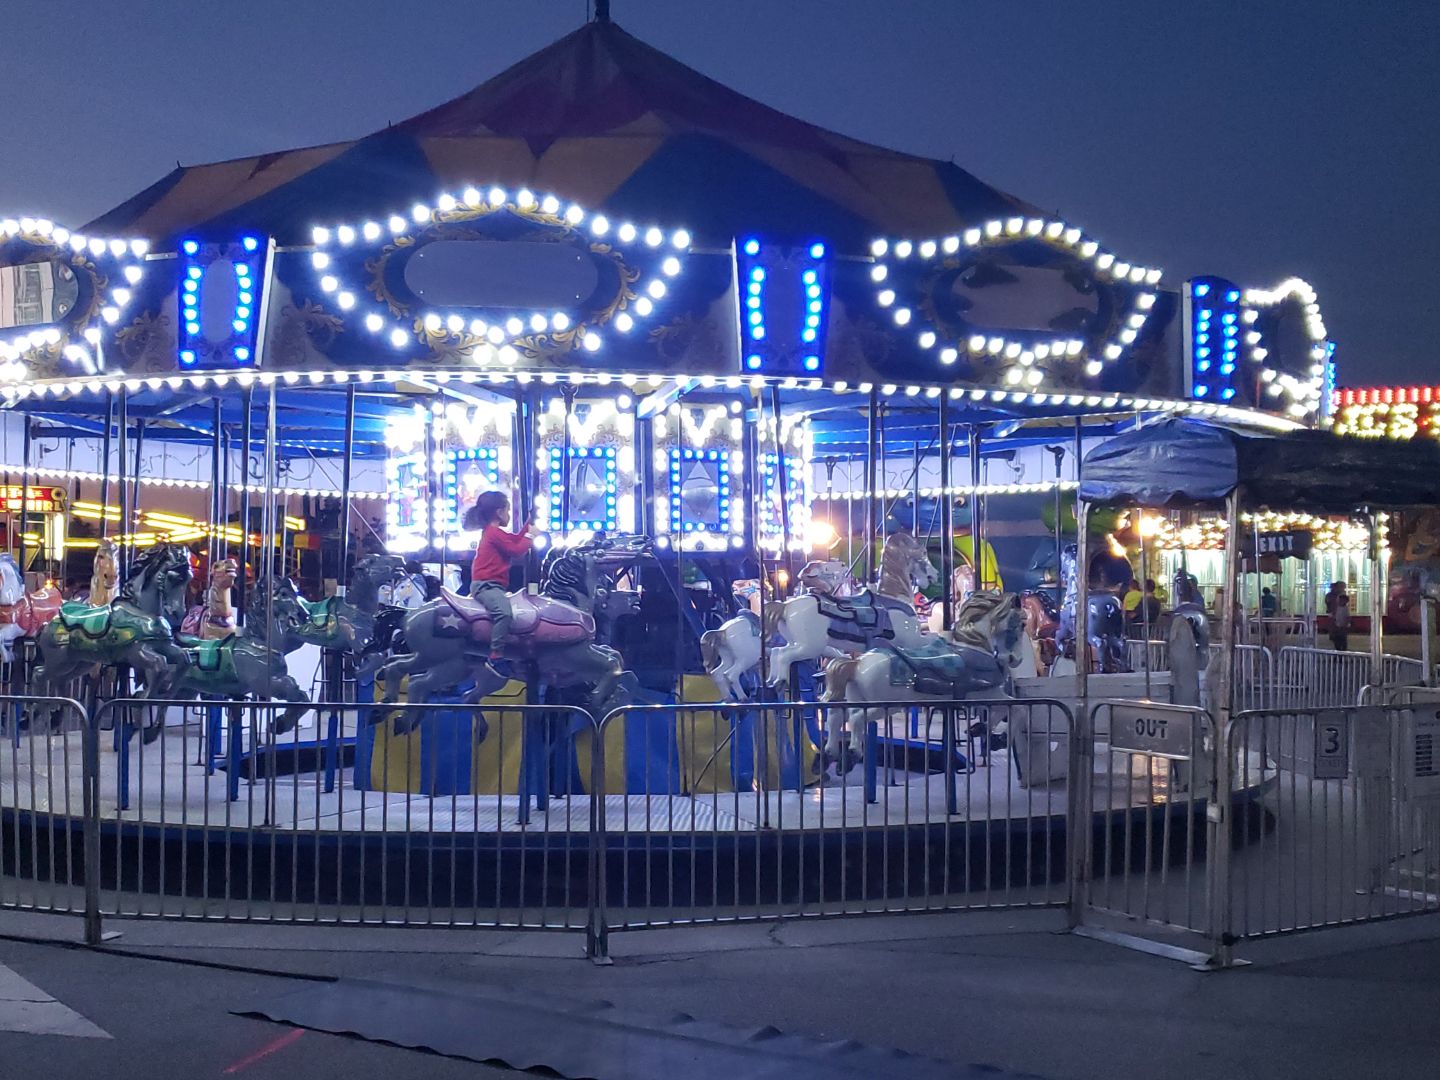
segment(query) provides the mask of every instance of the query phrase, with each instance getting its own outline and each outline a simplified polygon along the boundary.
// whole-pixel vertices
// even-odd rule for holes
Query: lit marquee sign
[[[181,369],[254,367],[260,330],[260,313],[271,243],[254,236],[246,236],[229,244],[202,243],[192,239],[181,242],[179,358]]]
[[[1242,332],[1242,291],[1234,283],[1218,277],[1203,277],[1190,280],[1185,299],[1186,352],[1189,359],[1187,378],[1189,396],[1202,400],[1229,402],[1236,396],[1238,380],[1236,376]]]

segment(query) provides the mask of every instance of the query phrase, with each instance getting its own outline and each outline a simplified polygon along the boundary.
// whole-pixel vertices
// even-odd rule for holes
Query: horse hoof
[[[163,726],[157,723],[148,725],[141,729],[142,744],[147,745],[154,743],[160,736],[163,730]]]

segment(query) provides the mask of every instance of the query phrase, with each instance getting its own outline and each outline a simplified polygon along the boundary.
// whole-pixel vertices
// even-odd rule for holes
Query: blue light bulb
[[[1230,303],[1234,303],[1239,301],[1240,297],[1239,291],[1233,289],[1226,292],[1226,301]]]
[[[825,252],[825,248],[822,243],[816,242],[810,247],[810,255],[812,259],[818,260],[824,257]]]
[[[818,369],[819,363],[818,357],[813,355],[807,355],[804,360],[804,367],[809,371],[814,371]]]
[[[193,255],[198,252],[198,243],[193,240],[187,240],[183,242],[182,247],[186,254]]]
[[[242,346],[236,348],[234,351],[235,358],[241,361],[245,361],[249,359],[250,355],[250,350],[246,347]]]
[[[1203,397],[1208,395],[1209,389],[1208,385],[1198,385],[1193,389],[1197,397]]]
[[[746,361],[747,367],[753,370],[759,368],[761,364],[761,359],[759,355],[753,355],[748,356]]]
[[[1194,295],[1197,297],[1205,297],[1210,291],[1210,285],[1205,283],[1201,283],[1194,286]]]
[[[258,246],[258,241],[255,237],[247,236],[242,239],[242,245],[246,251],[254,251]]]
[[[745,253],[752,256],[758,254],[759,248],[759,244],[758,240],[752,238],[745,241],[744,248]]]

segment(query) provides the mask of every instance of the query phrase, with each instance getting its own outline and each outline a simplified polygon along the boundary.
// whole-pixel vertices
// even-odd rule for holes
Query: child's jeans
[[[492,653],[502,652],[511,626],[513,615],[508,593],[502,585],[493,581],[476,581],[471,584],[471,595],[490,612],[491,620],[490,640]]]

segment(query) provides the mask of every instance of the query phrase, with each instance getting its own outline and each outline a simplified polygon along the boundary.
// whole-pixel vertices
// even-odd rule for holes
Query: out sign
[[[1113,749],[1177,758],[1190,758],[1192,751],[1195,714],[1184,710],[1171,710],[1152,705],[1117,705],[1113,706],[1111,717],[1111,745]]]

